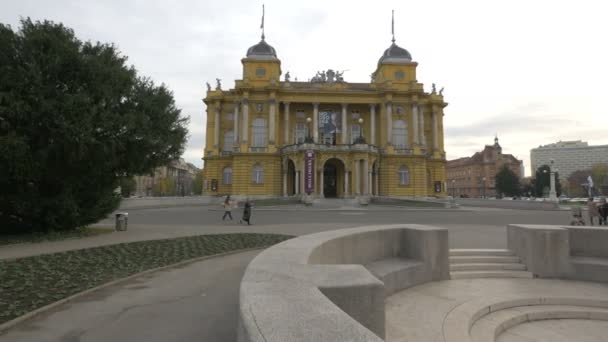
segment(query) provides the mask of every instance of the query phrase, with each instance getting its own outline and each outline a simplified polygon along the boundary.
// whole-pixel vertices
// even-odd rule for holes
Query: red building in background
[[[522,169],[522,161],[510,154],[502,154],[502,149],[498,142],[497,136],[493,145],[486,145],[481,152],[477,152],[472,156],[447,161],[446,167],[448,194],[457,197],[492,197],[496,196],[495,181],[496,173],[506,164],[519,178],[523,178]]]

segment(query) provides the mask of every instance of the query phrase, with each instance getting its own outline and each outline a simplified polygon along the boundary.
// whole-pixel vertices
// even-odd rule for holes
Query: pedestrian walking
[[[225,200],[223,205],[224,209],[224,214],[222,218],[223,222],[227,216],[231,219],[229,220],[233,220],[233,218],[231,214],[231,209],[232,211],[233,204],[230,198],[230,195],[228,195]]]
[[[600,198],[600,203],[598,207],[599,219],[599,225],[601,225],[608,226],[608,204],[605,197]]]
[[[241,224],[243,221],[247,222],[248,225],[251,225],[250,221],[252,212],[252,208],[251,204],[247,199],[244,205],[244,209],[242,219],[240,222]]]
[[[593,197],[590,197],[587,204],[588,209],[588,213],[590,222],[590,225],[594,225],[594,217],[598,217],[599,219],[599,213],[597,204],[594,201]]]

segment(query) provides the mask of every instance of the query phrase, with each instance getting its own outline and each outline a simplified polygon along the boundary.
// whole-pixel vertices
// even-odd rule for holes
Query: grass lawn
[[[290,236],[269,234],[217,234],[161,240],[134,242],[23,258],[12,260],[0,260],[0,324],[25,314],[36,309],[90,288],[146,270],[177,263],[185,260],[242,249],[258,247],[266,247],[291,238]]]
[[[89,237],[107,233],[111,233],[114,229],[110,227],[84,227],[73,230],[63,231],[54,231],[46,233],[35,233],[15,235],[0,235],[0,246],[4,245],[20,243],[24,243],[39,242],[60,240],[69,239]]]

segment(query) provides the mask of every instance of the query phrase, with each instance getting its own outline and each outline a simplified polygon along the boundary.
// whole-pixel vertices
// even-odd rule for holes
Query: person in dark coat
[[[608,226],[608,204],[605,197],[600,198],[600,203],[598,207],[599,217],[599,225],[601,225]]]
[[[244,209],[242,219],[240,222],[241,224],[243,221],[247,222],[248,225],[251,225],[250,221],[252,212],[251,213],[252,208],[251,203],[247,200],[244,205]]]

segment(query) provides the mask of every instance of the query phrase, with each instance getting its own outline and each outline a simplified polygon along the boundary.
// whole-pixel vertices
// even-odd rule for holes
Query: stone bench
[[[303,236],[278,244],[262,252],[249,264],[241,283],[239,309],[238,342],[326,341],[383,341],[385,330],[384,300],[386,296],[400,290],[429,281],[449,279],[448,248],[447,230],[428,226],[405,225],[371,226],[325,232]]]
[[[557,278],[603,282],[608,282],[608,229],[596,227],[560,226],[532,225],[507,225],[508,248],[516,253],[527,267],[536,277],[549,278]]]
[[[423,262],[411,259],[399,258],[390,258],[376,261],[364,265],[366,269],[367,269],[384,284],[385,295],[388,296],[398,291],[421,283],[420,277],[424,277],[425,270]]]

